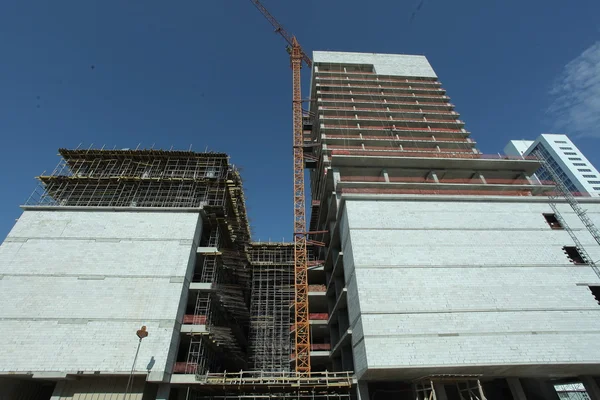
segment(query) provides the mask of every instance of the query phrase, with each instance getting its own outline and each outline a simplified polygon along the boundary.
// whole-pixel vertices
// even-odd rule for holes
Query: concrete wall
[[[391,379],[406,376],[422,376],[428,373],[475,373],[506,375],[586,372],[592,363],[600,367],[600,306],[585,284],[600,284],[600,280],[590,267],[573,265],[563,252],[562,245],[574,245],[566,231],[550,229],[541,213],[552,212],[548,204],[527,202],[405,201],[372,201],[346,200],[341,221],[341,230],[349,314],[353,332],[355,371],[365,378]],[[568,222],[574,228],[594,260],[600,259],[600,248],[567,205],[560,205]],[[600,226],[600,203],[584,205],[592,219]]]
[[[411,77],[418,77],[437,78],[436,74],[425,56],[415,55],[388,54],[370,53],[340,52],[326,51],[313,51],[313,62],[317,64],[320,63],[329,63],[350,64],[373,65],[376,74],[385,75]]]
[[[39,377],[79,372],[129,373],[138,341],[135,332],[143,325],[147,326],[150,335],[141,344],[136,370],[144,372],[151,366],[151,380],[162,380],[165,370],[169,371],[174,360],[178,338],[178,314],[183,314],[180,305],[191,272],[202,223],[198,214],[182,212],[46,211],[32,209],[25,211],[0,248],[0,368],[0,374],[30,372]]]

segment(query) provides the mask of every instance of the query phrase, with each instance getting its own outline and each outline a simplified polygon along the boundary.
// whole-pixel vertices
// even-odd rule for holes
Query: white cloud
[[[553,115],[555,124],[554,128],[563,133],[580,136],[589,136],[600,137],[600,40],[567,64],[553,86],[550,92],[554,99],[548,110],[549,114]]]

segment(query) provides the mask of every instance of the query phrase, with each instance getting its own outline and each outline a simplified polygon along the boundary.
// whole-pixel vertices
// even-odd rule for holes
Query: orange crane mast
[[[296,373],[302,375],[310,375],[311,368],[310,361],[310,333],[308,299],[308,281],[307,232],[305,210],[304,163],[303,144],[303,122],[301,88],[301,69],[303,60],[310,68],[313,62],[304,52],[295,37],[289,34],[258,0],[251,0],[256,7],[286,41],[288,45],[288,49],[293,76],[293,153],[294,175],[294,243],[295,300],[294,304],[295,314],[295,345]]]

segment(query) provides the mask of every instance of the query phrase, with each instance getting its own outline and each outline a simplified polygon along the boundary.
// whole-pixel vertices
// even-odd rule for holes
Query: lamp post
[[[142,326],[141,329],[137,330],[136,334],[139,339],[137,348],[129,377],[126,388],[124,400],[127,400],[129,397],[130,391],[133,387],[133,375],[137,358],[139,351],[141,345],[142,339],[148,336],[148,332],[146,326]]]

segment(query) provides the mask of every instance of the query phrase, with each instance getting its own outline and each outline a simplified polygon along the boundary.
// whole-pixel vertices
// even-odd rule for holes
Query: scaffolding
[[[199,386],[189,393],[188,399],[193,400],[205,399],[210,400],[239,400],[280,399],[323,400],[327,399],[336,400],[349,400],[351,396],[350,391],[355,382],[351,372],[313,372],[310,377],[296,373],[295,371],[287,372],[241,371],[233,373],[226,372],[222,373],[209,373],[202,377]]]
[[[241,179],[237,170],[228,164],[228,156],[223,153],[199,153],[187,151],[137,150],[79,150],[59,149],[59,154],[62,158],[52,173],[38,176],[39,184],[27,201],[25,205],[108,207],[181,207],[225,206],[228,201],[230,184],[241,186]]]
[[[252,280],[249,349],[250,364],[252,369],[257,371],[272,372],[290,371],[290,356],[292,352],[290,332],[290,326],[293,322],[293,316],[291,310],[294,299],[294,248],[293,243],[252,243],[249,250],[251,266],[253,271]]]

